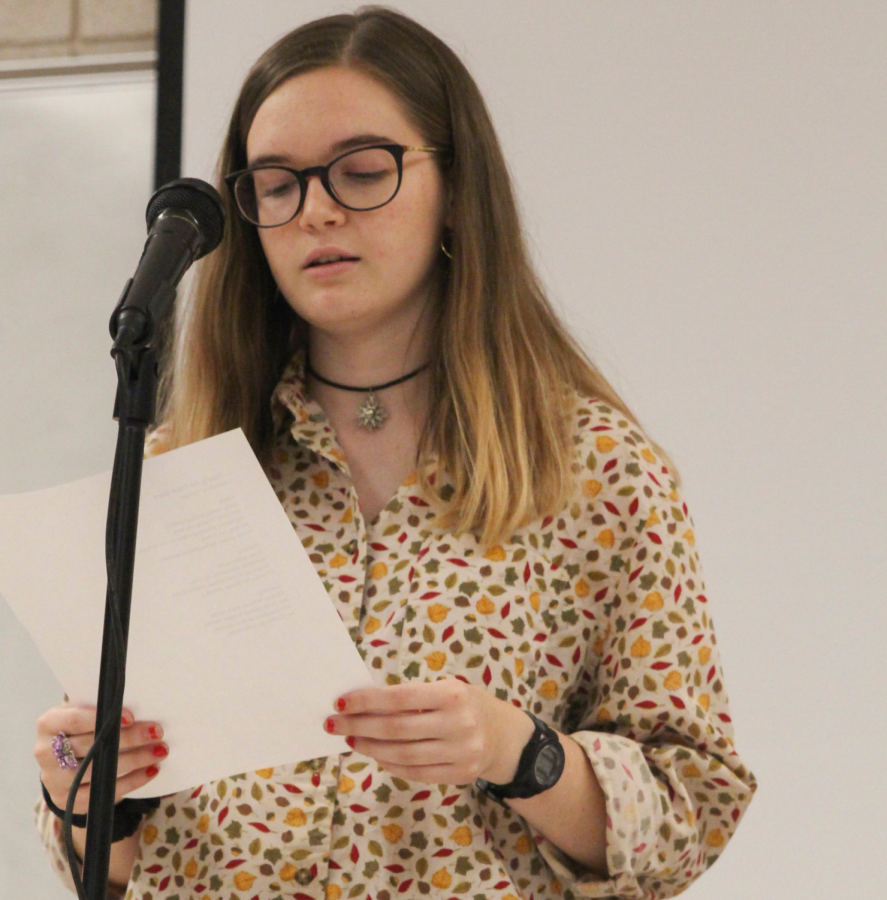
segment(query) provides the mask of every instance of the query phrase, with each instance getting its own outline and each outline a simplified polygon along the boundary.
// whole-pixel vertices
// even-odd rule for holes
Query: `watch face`
[[[559,755],[556,747],[550,744],[542,748],[537,756],[534,769],[534,775],[537,782],[540,786],[553,784],[557,777],[557,772],[559,760]]]

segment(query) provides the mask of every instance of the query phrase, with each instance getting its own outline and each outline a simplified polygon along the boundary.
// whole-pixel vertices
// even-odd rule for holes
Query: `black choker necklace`
[[[306,365],[307,372],[316,380],[330,387],[353,392],[366,393],[367,397],[358,405],[357,418],[360,426],[372,431],[381,428],[388,415],[375,393],[400,384],[413,378],[429,367],[430,363],[426,363],[409,373],[391,381],[382,384],[364,387],[341,384],[330,380],[320,375],[314,370],[309,361]]]

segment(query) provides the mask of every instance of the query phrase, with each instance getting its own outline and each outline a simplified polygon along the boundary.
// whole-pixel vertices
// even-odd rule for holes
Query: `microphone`
[[[110,329],[115,348],[147,341],[151,336],[154,322],[160,321],[174,300],[178,283],[192,263],[215,249],[221,239],[224,228],[224,216],[220,197],[212,186],[199,179],[183,178],[165,184],[152,195],[146,210],[148,238],[134,275],[127,283],[111,318]]]

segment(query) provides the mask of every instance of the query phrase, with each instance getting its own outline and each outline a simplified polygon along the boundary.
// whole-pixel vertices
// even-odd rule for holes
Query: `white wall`
[[[590,0],[400,0],[398,6],[435,30],[463,56],[489,101],[514,173],[543,276],[568,320],[653,433],[677,458],[694,513],[731,694],[738,745],[762,782],[758,796],[724,857],[686,896],[702,900],[868,896],[881,892],[880,846],[887,829],[887,782],[879,762],[885,741],[882,637],[886,627],[884,528],[887,367],[882,360],[887,280],[887,5],[880,0],[604,1]],[[144,244],[143,210],[150,187],[150,85],[104,94],[0,98],[0,304],[0,491],[45,486],[109,467],[113,451],[112,374],[105,321]],[[323,0],[189,0],[184,173],[208,176],[239,84],[248,65],[270,41],[303,20],[359,4]],[[30,829],[33,721],[59,690],[26,638],[0,602],[0,899],[66,897],[43,866]]]
[[[116,382],[107,322],[125,282],[134,269],[145,240],[144,210],[151,190],[154,111],[154,73],[0,82],[0,494],[57,484],[107,469],[113,461],[116,426],[111,418]],[[70,896],[47,866],[32,823],[32,809],[39,794],[38,770],[32,754],[37,716],[59,702],[62,690],[4,601],[0,600],[0,900],[48,900]]]
[[[460,52],[488,99],[515,176],[543,277],[566,317],[657,439],[678,461],[693,508],[731,694],[738,744],[762,782],[759,794],[723,859],[686,896],[697,898],[830,898],[881,891],[880,848],[887,829],[887,782],[879,760],[885,742],[883,653],[885,564],[884,537],[887,370],[882,356],[887,282],[887,5],[879,0],[792,0],[598,2],[594,0],[399,0],[393,4],[430,27]],[[185,151],[187,172],[209,176],[234,98],[247,67],[272,40],[304,20],[360,5],[349,2],[190,0],[187,45]]]

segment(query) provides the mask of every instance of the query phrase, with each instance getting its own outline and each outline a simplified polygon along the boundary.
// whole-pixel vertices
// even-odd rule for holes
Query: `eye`
[[[289,196],[294,191],[298,190],[298,180],[287,170],[270,168],[257,170],[253,174],[253,179],[256,196],[259,201],[266,199],[277,199]]]
[[[397,175],[397,167],[395,159],[388,151],[378,148],[366,148],[349,154],[335,163],[330,171],[331,179],[340,183],[345,182],[354,186],[374,184]]]
[[[346,166],[343,171],[337,173],[339,177],[348,179],[357,182],[378,180],[387,176],[389,172],[383,169],[377,169],[361,168],[353,166]]]

